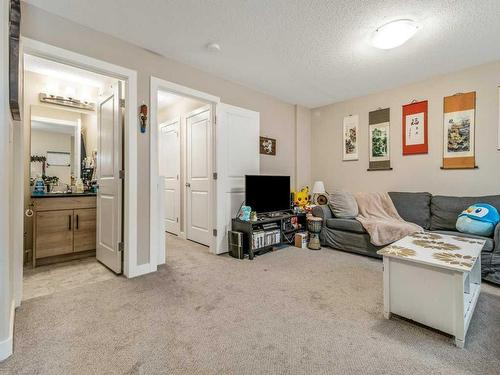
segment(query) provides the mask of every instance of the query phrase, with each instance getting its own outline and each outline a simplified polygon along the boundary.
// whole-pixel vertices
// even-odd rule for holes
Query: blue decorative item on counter
[[[456,225],[457,230],[464,233],[473,234],[483,236],[492,236],[495,226],[500,222],[500,216],[496,208],[489,204],[477,203],[469,207],[460,214],[457,220]]]
[[[46,190],[46,188],[44,180],[39,176],[38,176],[35,181],[34,183],[33,194],[45,194]]]

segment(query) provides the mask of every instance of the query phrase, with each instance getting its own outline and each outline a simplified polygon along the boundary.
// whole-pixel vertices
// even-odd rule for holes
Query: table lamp
[[[313,197],[313,203],[320,205],[325,205],[328,201],[328,197],[326,196],[326,192],[323,181],[315,181],[313,187],[312,191]]]

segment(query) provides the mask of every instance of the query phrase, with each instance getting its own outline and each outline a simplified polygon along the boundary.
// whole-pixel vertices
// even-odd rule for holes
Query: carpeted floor
[[[318,251],[290,248],[267,254],[252,261],[240,261],[224,256],[209,255],[204,247],[169,237],[167,264],[154,274],[130,280],[115,278],[29,300],[17,311],[15,326],[15,355],[0,365],[0,373],[19,374],[352,374],[500,374],[500,288],[485,284],[467,337],[465,350],[457,349],[450,337],[400,319],[385,320],[382,315],[382,263],[377,260],[327,249]]]

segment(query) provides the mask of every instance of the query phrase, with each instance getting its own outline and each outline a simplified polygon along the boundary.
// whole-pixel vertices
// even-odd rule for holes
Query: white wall
[[[294,106],[274,98],[169,59],[162,57],[123,41],[56,16],[22,2],[23,21],[22,26],[22,34],[26,37],[135,70],[138,72],[138,90],[137,103],[131,104],[138,107],[144,103],[149,104],[150,76],[154,76],[220,97],[222,102],[260,112],[261,134],[278,139],[278,155],[261,157],[261,173],[289,174],[293,178],[295,170],[295,119]],[[149,167],[149,125],[146,134],[140,133],[137,124],[138,148],[138,179],[140,183],[138,187],[138,264],[149,263]]]
[[[500,194],[500,153],[497,149],[498,115],[498,99],[497,86],[500,86],[500,61],[398,88],[318,108],[312,110],[312,176],[325,182],[327,190],[341,188],[353,191],[427,191],[434,194],[465,195]],[[470,170],[441,170],[443,146],[443,98],[456,93],[476,91],[476,163],[480,169]],[[429,101],[429,153],[424,155],[402,156],[402,105],[410,103],[413,99]],[[391,107],[391,161],[392,171],[367,172],[368,164],[368,112],[379,108]],[[342,161],[342,118],[350,114],[360,114],[359,161]]]
[[[295,189],[300,189],[307,185],[312,189],[311,170],[311,110],[302,106],[296,105],[296,151],[296,183]]]

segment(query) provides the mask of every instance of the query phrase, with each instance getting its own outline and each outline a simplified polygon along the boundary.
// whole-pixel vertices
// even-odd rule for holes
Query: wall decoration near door
[[[358,160],[358,144],[359,122],[359,115],[351,115],[343,118],[343,161]]]
[[[476,92],[463,93],[458,94],[444,98],[443,135],[443,162],[442,169],[468,169],[476,168],[475,163],[474,135],[475,131],[475,110]]]
[[[260,150],[260,154],[269,155],[276,155],[276,139],[265,137],[260,136],[260,142],[259,140]]]
[[[417,102],[415,101],[402,107],[402,122],[403,130],[402,134],[403,148],[403,155],[420,154],[428,154],[428,101],[423,101]]]
[[[391,170],[390,161],[390,108],[380,109],[375,111],[369,112],[369,166],[368,171],[387,170]]]

